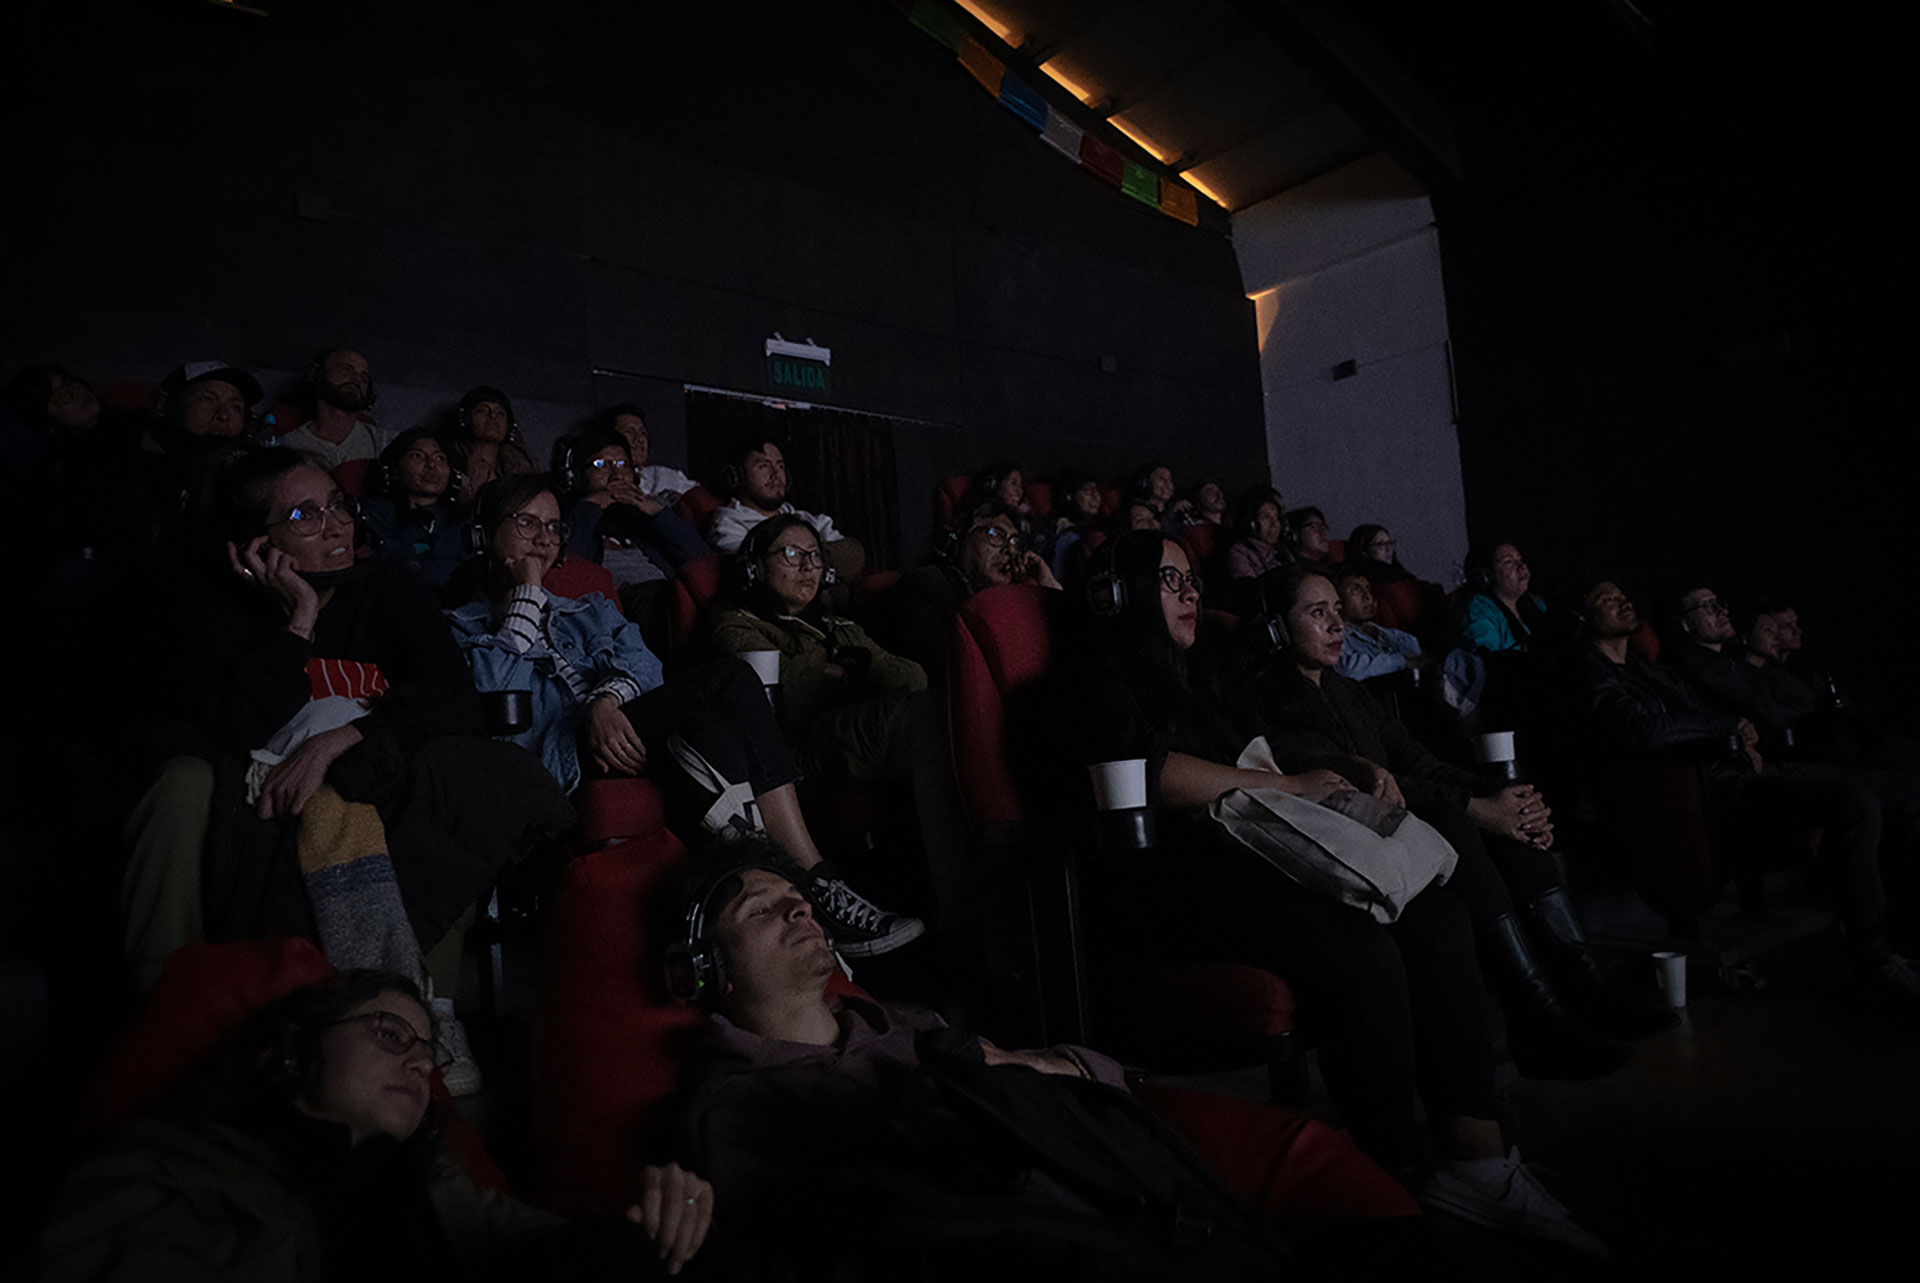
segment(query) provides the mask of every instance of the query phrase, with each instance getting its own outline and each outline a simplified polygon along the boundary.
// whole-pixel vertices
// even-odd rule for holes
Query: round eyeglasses
[[[561,544],[567,543],[570,533],[570,528],[565,522],[557,520],[545,521],[529,513],[515,513],[509,520],[517,533],[528,540],[537,540],[542,531]]]
[[[443,1070],[453,1063],[454,1055],[431,1036],[418,1034],[403,1017],[393,1013],[381,1011],[351,1016],[332,1022],[329,1028],[351,1023],[363,1023],[369,1026],[369,1031],[377,1045],[390,1054],[401,1057],[409,1056],[417,1045],[425,1044],[434,1065]]]

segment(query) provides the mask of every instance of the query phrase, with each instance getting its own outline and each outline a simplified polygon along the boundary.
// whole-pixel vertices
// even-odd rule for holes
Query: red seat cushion
[[[1044,523],[1052,514],[1052,485],[1044,481],[1034,481],[1027,484],[1025,490],[1025,501],[1028,505],[1029,515],[1035,523]]]
[[[295,990],[333,975],[335,970],[315,944],[302,938],[183,945],[169,956],[143,1010],[117,1046],[106,1069],[94,1083],[89,1110],[91,1124],[104,1129],[128,1121],[149,1109],[191,1069],[258,1011]]]
[[[586,558],[570,557],[562,560],[550,569],[543,578],[542,585],[549,593],[568,598],[581,598],[596,593],[617,606],[617,594],[614,578],[604,567]]]
[[[1236,1199],[1261,1217],[1282,1221],[1294,1219],[1383,1219],[1419,1215],[1421,1210],[1406,1190],[1355,1146],[1350,1137],[1292,1109],[1186,1089],[1147,1083],[1135,1091],[1138,1099],[1181,1135]]]
[[[1004,699],[1008,692],[1043,675],[1051,661],[1051,636],[1045,615],[1045,588],[1016,584],[985,589],[964,602],[957,616],[948,681],[948,703],[956,769],[964,804],[976,824],[1016,824],[1025,815],[1004,751]]]
[[[367,476],[374,461],[369,459],[355,459],[341,462],[332,469],[330,475],[344,493],[357,497],[365,493]]]
[[[1376,585],[1377,622],[1380,626],[1418,634],[1426,627],[1444,619],[1446,610],[1446,595],[1439,585],[1409,578]]]
[[[1181,528],[1180,539],[1188,553],[1192,567],[1202,568],[1208,565],[1213,557],[1220,527],[1208,522],[1196,522]]]
[[[674,908],[687,854],[677,838],[663,828],[579,857],[565,869],[549,928],[553,949],[537,1014],[533,1053],[535,1138],[539,1156],[541,1202],[564,1215],[620,1214],[631,1200],[634,1178],[643,1162],[670,1159],[678,1119],[671,1105],[679,1089],[679,1070],[703,1019],[697,1009],[666,996],[661,962],[665,945],[677,936]]]
[[[664,797],[658,785],[648,778],[608,777],[585,781],[576,790],[572,798],[578,817],[580,838],[587,846],[595,846],[617,838],[643,835],[665,826]]]
[[[714,514],[722,504],[718,497],[703,485],[698,485],[682,495],[676,507],[677,512],[692,525],[704,538],[710,529]]]
[[[954,474],[945,478],[936,490],[934,499],[936,525],[941,528],[951,527],[956,513],[970,486],[972,478],[969,474]]]

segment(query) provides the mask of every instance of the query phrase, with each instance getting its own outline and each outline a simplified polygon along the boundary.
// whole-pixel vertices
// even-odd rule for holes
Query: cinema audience
[[[738,659],[717,660],[662,681],[662,668],[634,626],[598,594],[572,599],[553,596],[541,584],[563,547],[559,500],[544,477],[509,478],[484,491],[476,515],[489,540],[479,575],[483,595],[448,616],[480,691],[529,691],[530,723],[512,739],[537,754],[554,780],[570,792],[588,778],[671,775],[697,792],[701,825],[714,833],[764,831],[809,874],[809,886],[842,951],[851,956],[884,953],[913,941],[925,929],[919,920],[884,911],[859,896],[821,856],[800,809],[795,783],[799,774],[755,673]]]
[[[1330,574],[1336,564],[1330,536],[1331,527],[1318,507],[1308,506],[1289,510],[1284,517],[1284,540],[1294,563],[1320,574]]]
[[[1044,743],[1036,732],[1024,768],[1066,800],[1084,795],[1082,764],[1144,758],[1150,802],[1160,813],[1159,843],[1152,851],[1107,853],[1084,880],[1090,931],[1132,957],[1147,953],[1242,963],[1288,978],[1301,1020],[1317,1029],[1325,1083],[1362,1148],[1433,1206],[1475,1221],[1589,1250],[1600,1249],[1532,1179],[1502,1142],[1471,914],[1452,883],[1429,882],[1383,917],[1296,882],[1239,841],[1221,841],[1224,823],[1211,808],[1229,794],[1256,791],[1309,804],[1356,791],[1347,779],[1327,769],[1290,774],[1238,764],[1260,720],[1212,654],[1196,646],[1201,585],[1178,541],[1158,531],[1126,533],[1101,550],[1094,567],[1091,632],[1078,663],[1063,667],[1036,724],[1058,728]],[[1360,849],[1387,842],[1381,858],[1397,863],[1414,859],[1407,842],[1427,843],[1433,832],[1416,819],[1404,820],[1405,837],[1381,837],[1369,826],[1310,804],[1295,823],[1315,824],[1323,842]]]
[[[1634,605],[1616,583],[1602,579],[1581,593],[1583,646],[1579,647],[1574,687],[1586,716],[1588,752],[1599,758],[1644,759],[1684,752],[1697,758],[1713,800],[1739,839],[1750,844],[1785,831],[1821,831],[1820,863],[1841,917],[1844,946],[1857,975],[1913,1014],[1920,1013],[1920,978],[1906,959],[1895,952],[1884,931],[1889,905],[1879,865],[1884,819],[1880,802],[1868,787],[1847,777],[1772,764],[1761,755],[1758,730],[1748,717],[1712,707],[1672,671],[1633,654],[1628,643],[1641,623]],[[1692,594],[1695,619],[1718,618],[1698,592]],[[1912,859],[1912,845],[1903,842],[1905,858]]]

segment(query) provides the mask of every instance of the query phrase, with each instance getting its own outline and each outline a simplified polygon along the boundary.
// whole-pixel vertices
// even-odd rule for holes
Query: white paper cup
[[[1482,764],[1508,763],[1515,760],[1514,733],[1510,731],[1485,733],[1475,738],[1474,745],[1476,760]]]
[[[1103,811],[1144,808],[1147,804],[1146,759],[1127,759],[1091,765],[1088,769],[1092,778],[1097,807]]]
[[[1656,965],[1658,983],[1670,1007],[1676,1010],[1684,1009],[1687,1005],[1686,972],[1687,957],[1684,953],[1672,951],[1657,951],[1652,955]]]
[[[741,656],[756,672],[764,686],[774,686],[780,683],[780,669],[781,651],[769,649],[743,652]]]

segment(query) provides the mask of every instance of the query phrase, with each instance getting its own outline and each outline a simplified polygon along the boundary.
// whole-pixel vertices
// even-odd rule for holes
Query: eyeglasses
[[[1164,592],[1179,594],[1190,588],[1197,596],[1203,592],[1204,581],[1201,576],[1190,571],[1183,572],[1172,566],[1162,566],[1157,574]]]
[[[526,539],[536,540],[543,531],[559,543],[567,543],[570,533],[570,527],[564,522],[556,520],[544,522],[530,513],[515,513],[510,520],[516,532]]]
[[[331,515],[350,525],[357,516],[357,504],[347,496],[336,494],[323,505],[316,507],[294,507],[282,520],[268,524],[291,526],[297,535],[304,538],[315,538],[324,534],[326,518]]]
[[[1728,609],[1725,604],[1715,597],[1709,597],[1684,608],[1684,613],[1691,613],[1697,611],[1705,611],[1711,613],[1724,613]]]
[[[990,525],[977,527],[968,533],[984,536],[990,546],[996,548],[1011,547],[1017,549],[1021,543],[1021,538],[1018,532],[995,526]]]
[[[774,549],[767,555],[771,558],[777,558],[787,566],[799,570],[810,569],[823,564],[823,555],[816,549],[803,548],[797,545],[790,544]]]
[[[612,459],[596,458],[588,462],[593,469],[606,469],[611,468],[624,471],[632,467],[630,459]]]
[[[1374,551],[1389,552],[1394,551],[1397,546],[1396,541],[1389,539],[1376,539],[1370,544],[1370,548]]]
[[[451,1052],[430,1036],[417,1033],[404,1018],[390,1012],[372,1012],[343,1018],[332,1023],[329,1028],[352,1023],[364,1023],[370,1026],[370,1032],[377,1045],[390,1054],[401,1057],[409,1056],[417,1045],[425,1044],[435,1067],[445,1070],[455,1059]]]

